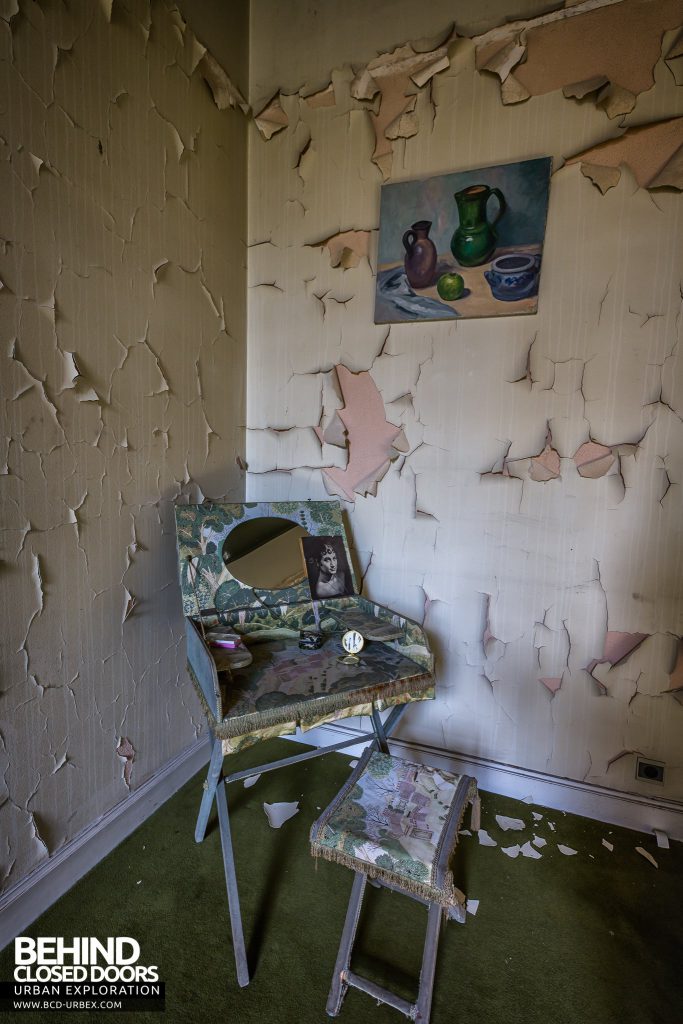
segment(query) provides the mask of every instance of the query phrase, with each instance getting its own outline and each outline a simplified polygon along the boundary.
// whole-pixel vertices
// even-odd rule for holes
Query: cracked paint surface
[[[668,3],[639,66],[653,86],[637,82],[624,54],[606,38],[601,83],[586,82],[587,72],[521,103],[501,104],[499,76],[478,73],[482,45],[535,27],[519,23],[474,40],[451,35],[445,6],[442,34],[412,53],[427,54],[447,44],[445,59],[425,85],[392,85],[392,120],[408,118],[378,159],[377,119],[385,95],[374,89],[367,53],[353,60],[354,19],[337,16],[338,62],[294,83],[292,67],[313,68],[316,30],[279,39],[288,56],[279,82],[277,58],[271,59],[268,95],[278,94],[289,124],[267,141],[250,132],[248,497],[253,500],[325,498],[325,479],[353,464],[354,444],[373,443],[375,429],[364,425],[356,440],[341,415],[346,404],[335,367],[368,374],[382,400],[381,422],[401,430],[375,494],[345,494],[363,592],[424,624],[437,657],[437,700],[414,708],[401,724],[402,736],[430,745],[648,796],[652,790],[634,777],[637,753],[668,765],[661,796],[683,800],[682,713],[683,482],[683,212],[680,196],[668,188],[647,192],[626,165],[604,197],[568,158],[623,137],[635,126],[683,117],[683,92],[676,79],[678,37]],[[383,326],[372,324],[380,183],[550,154],[554,160],[539,312],[533,318]],[[351,233],[368,232],[367,258],[336,258]],[[609,82],[633,93],[632,108],[609,119],[624,99],[613,87],[600,106],[592,102]],[[377,62],[384,67],[402,47],[389,26]],[[570,9],[575,33],[590,9],[608,6],[591,2]],[[498,64],[524,75],[514,45]],[[624,636],[643,638],[619,659]],[[501,3],[490,16],[515,17]]]
[[[173,500],[243,496],[243,473],[235,460],[244,452],[246,121],[225,73],[221,76],[172,4],[130,0],[101,4],[20,1],[6,6],[0,22],[0,174],[1,178],[0,317],[2,427],[0,556],[4,638],[0,694],[0,880],[9,888],[193,742],[202,727],[202,715],[185,671],[184,634],[176,571]],[[215,102],[203,79],[213,73]]]

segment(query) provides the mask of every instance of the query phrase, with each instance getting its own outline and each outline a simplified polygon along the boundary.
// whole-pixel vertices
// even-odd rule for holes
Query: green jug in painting
[[[452,237],[451,248],[454,257],[461,266],[468,267],[478,266],[488,261],[494,252],[497,241],[495,226],[506,210],[506,202],[501,190],[477,183],[454,194],[459,216],[459,224]],[[492,195],[498,199],[498,210],[493,221],[487,219],[487,204]]]

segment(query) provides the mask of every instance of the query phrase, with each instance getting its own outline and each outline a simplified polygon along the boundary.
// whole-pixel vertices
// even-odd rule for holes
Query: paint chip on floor
[[[289,803],[283,802],[269,804],[264,802],[263,807],[269,823],[272,828],[280,828],[283,824],[297,813],[299,809],[299,801]]]
[[[609,852],[613,852],[614,846],[612,843],[607,840],[603,838],[602,841],[602,846],[606,848]]]
[[[478,832],[479,844],[483,846],[494,847],[498,845],[496,840],[491,837],[485,829],[480,829]]]
[[[566,856],[571,856],[576,855],[578,851],[570,847],[566,846],[562,844],[558,844],[557,847],[560,852]]]
[[[540,849],[547,845],[547,841],[543,838],[535,835],[532,841],[533,845]]]
[[[358,759],[354,759],[349,762],[349,767],[351,768],[355,768],[358,763]]]
[[[531,859],[540,859],[542,855],[538,851],[535,847],[529,840],[521,848],[521,852],[522,856]]]
[[[461,829],[459,832],[460,837],[461,836],[471,836],[472,834],[470,830],[465,829]]]
[[[244,779],[244,787],[249,788],[256,784],[260,777],[260,773],[255,775],[254,775]]]
[[[656,868],[658,868],[658,864],[654,857],[647,851],[641,847],[635,847],[636,851],[647,860]]]
[[[511,830],[522,830],[525,828],[525,824],[523,820],[502,815],[496,815],[495,817],[498,824],[504,831]]]
[[[536,822],[540,822],[543,818],[542,814],[538,812],[532,812],[533,817]]]
[[[555,832],[556,828],[555,823],[553,822],[548,821],[548,825],[551,830],[551,831]]]
[[[520,852],[520,848],[519,844],[516,844],[507,848],[501,848],[502,852],[512,859],[516,858]]]
[[[475,916],[478,910],[480,900],[476,899],[468,899],[466,902],[466,911],[473,916]]]
[[[668,835],[663,831],[658,829],[654,829],[653,831],[656,838],[658,847],[664,849],[669,849],[670,845]]]

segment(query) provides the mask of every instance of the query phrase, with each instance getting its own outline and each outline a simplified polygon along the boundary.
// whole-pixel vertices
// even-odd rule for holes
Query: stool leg
[[[432,903],[429,905],[428,918],[418,996],[415,1006],[415,1015],[414,1020],[420,1024],[429,1024],[432,998],[442,910],[438,904]]]
[[[356,871],[353,884],[330,990],[326,1007],[327,1014],[332,1017],[336,1017],[339,1012],[348,987],[345,976],[349,969],[352,951],[360,915],[361,906],[366,880],[366,875]]]
[[[216,796],[222,852],[235,959],[238,983],[242,988],[249,984],[249,973],[243,931],[230,828],[229,815],[225,785],[222,780],[216,792]],[[216,746],[221,746],[219,741]]]
[[[221,775],[223,762],[222,742],[211,733],[210,737],[212,746],[212,751],[207,778],[204,784],[204,789],[195,830],[195,840],[198,844],[203,841],[219,779]]]

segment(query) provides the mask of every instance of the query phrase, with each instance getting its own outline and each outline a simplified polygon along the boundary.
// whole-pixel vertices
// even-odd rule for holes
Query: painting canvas
[[[551,158],[547,157],[453,173],[425,179],[389,184],[382,186],[375,311],[375,323],[395,323],[536,313],[548,201]]]
[[[322,600],[326,598],[349,596],[354,594],[353,580],[342,538],[338,536],[319,536],[315,537],[301,537],[300,542],[306,571],[313,600]]]

